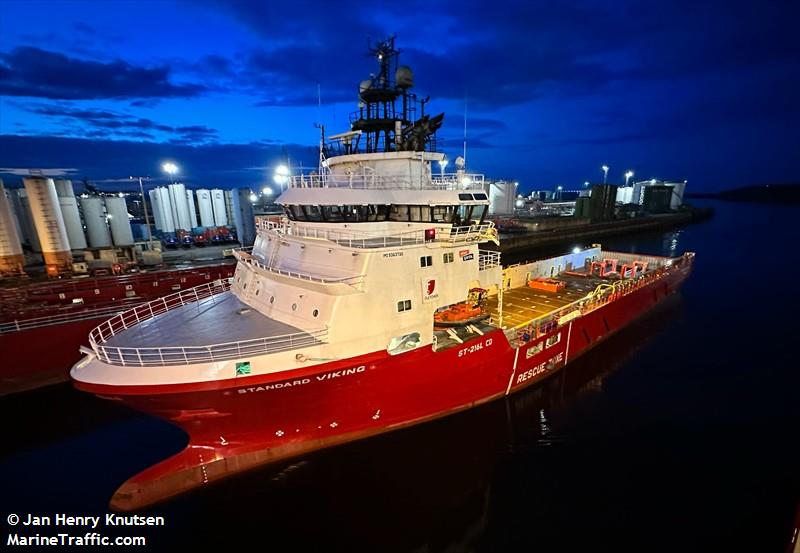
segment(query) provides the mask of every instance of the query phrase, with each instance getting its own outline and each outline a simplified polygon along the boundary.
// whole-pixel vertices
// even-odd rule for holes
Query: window
[[[427,267],[432,266],[432,256],[421,256],[420,259],[420,266],[423,267]]]
[[[526,353],[526,360],[541,352],[544,348],[544,342],[540,342],[527,349]]]
[[[318,309],[314,309],[312,312],[313,317],[318,317],[319,313],[319,311]]]
[[[411,310],[411,301],[410,299],[408,300],[402,300],[397,303],[397,308],[398,312],[402,312]]]
[[[453,252],[443,253],[443,262],[446,263],[452,263],[454,260],[454,254]]]
[[[546,347],[551,347],[559,343],[561,338],[561,334],[560,332],[546,339]]]

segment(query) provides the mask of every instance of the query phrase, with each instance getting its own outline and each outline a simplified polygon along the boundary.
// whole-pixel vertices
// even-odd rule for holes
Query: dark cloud
[[[150,119],[107,110],[79,108],[59,103],[60,104],[15,104],[20,108],[32,113],[47,116],[66,123],[66,129],[74,131],[63,133],[84,136],[110,138],[116,136],[155,139],[154,132],[165,133],[169,139],[189,144],[216,140],[219,136],[216,130],[203,125],[175,126],[158,123]]]
[[[218,143],[195,145],[133,141],[41,136],[2,135],[0,139],[0,167],[32,167],[46,169],[50,167],[75,167],[77,175],[91,179],[126,178],[131,174],[152,175],[156,183],[162,178],[158,167],[164,159],[175,159],[180,163],[182,177],[189,185],[211,185],[224,187],[243,186],[259,187],[272,178],[271,168],[266,165],[290,156],[294,164],[316,165],[317,149],[293,144],[269,145],[261,143],[239,144],[222,144]],[[14,184],[14,179],[7,179],[6,184]]]
[[[11,96],[22,96],[55,99],[147,98],[190,97],[204,92],[204,87],[194,84],[174,84],[170,79],[170,71],[166,66],[140,67],[121,60],[109,62],[92,61],[74,58],[61,53],[23,45],[6,53],[0,53],[0,94]]]

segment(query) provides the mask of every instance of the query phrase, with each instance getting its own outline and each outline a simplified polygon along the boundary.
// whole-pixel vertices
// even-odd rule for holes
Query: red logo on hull
[[[435,279],[429,279],[427,282],[427,288],[426,286],[427,294],[428,296],[432,295],[435,291],[436,283]]]

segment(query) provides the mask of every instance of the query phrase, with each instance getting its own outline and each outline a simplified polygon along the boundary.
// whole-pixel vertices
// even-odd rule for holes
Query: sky
[[[357,109],[357,84],[378,68],[367,52],[367,43],[395,34],[401,62],[414,69],[416,94],[431,97],[430,112],[445,112],[445,125],[437,135],[449,159],[462,155],[465,113],[467,126],[467,170],[519,182],[521,191],[580,187],[585,181],[602,182],[602,164],[610,165],[609,182],[622,182],[628,169],[638,178],[688,180],[690,191],[715,191],[754,183],[800,183],[800,42],[796,38],[800,1],[653,1],[402,2],[197,0],[77,1],[0,0],[0,178],[13,187],[30,168],[79,181],[85,178],[107,188],[128,185],[130,175],[150,175],[152,184],[166,181],[161,164],[173,160],[180,168],[179,178],[191,186],[259,187],[271,182],[274,168],[286,158],[297,172],[316,166],[319,121],[329,134],[348,130],[348,115]]]

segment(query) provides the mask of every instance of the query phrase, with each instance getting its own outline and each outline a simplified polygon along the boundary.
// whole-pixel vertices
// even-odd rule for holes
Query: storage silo
[[[71,180],[55,180],[56,191],[61,211],[64,221],[70,246],[72,250],[80,250],[85,249],[87,245],[79,210],[77,200],[75,196]]]
[[[192,228],[198,227],[197,215],[197,211],[195,205],[194,195],[194,191],[186,189],[186,200],[188,209],[189,219]]]
[[[210,191],[206,189],[198,189],[196,192],[199,211],[200,223],[202,227],[211,227],[215,226],[214,216]]]
[[[107,213],[108,222],[113,240],[115,246],[132,246],[134,242],[126,201],[124,197],[106,197],[105,202]]]
[[[27,194],[33,221],[40,244],[48,275],[54,276],[64,272],[72,272],[72,257],[66,229],[60,208],[53,179],[37,176],[24,178],[23,182]]]
[[[225,200],[226,216],[228,225],[235,225],[235,221],[233,201],[233,190],[225,190],[224,193]]]
[[[211,200],[213,209],[214,225],[218,227],[227,225],[228,221],[224,191],[220,189],[211,189]]]
[[[32,252],[41,252],[41,247],[35,227],[33,223],[33,218],[30,209],[27,193],[24,188],[13,191],[10,190],[14,211],[17,215],[17,219],[19,223],[20,237],[22,243],[27,245]]]
[[[86,226],[88,243],[90,248],[108,248],[112,246],[112,242],[104,209],[103,199],[98,196],[80,197],[80,204]]]
[[[679,209],[683,204],[683,199],[685,191],[686,185],[686,181],[680,182],[670,182],[665,184],[672,186],[672,194],[670,202],[670,209],[675,210]]]
[[[170,184],[169,187],[170,198],[173,206],[173,212],[176,222],[176,228],[187,230],[191,229],[191,222],[189,216],[188,206],[186,198],[186,191],[183,184]]]
[[[241,188],[231,191],[233,209],[234,221],[239,241],[243,247],[248,247],[253,245],[255,238],[255,219],[252,204],[249,198],[252,193],[250,189],[244,188]]]
[[[487,183],[489,202],[489,215],[511,215],[514,213],[516,197],[516,187],[514,182],[506,181],[495,181]]]
[[[5,276],[23,274],[24,258],[22,247],[16,224],[15,218],[12,211],[10,200],[4,188],[2,179],[0,179],[0,275]]]

